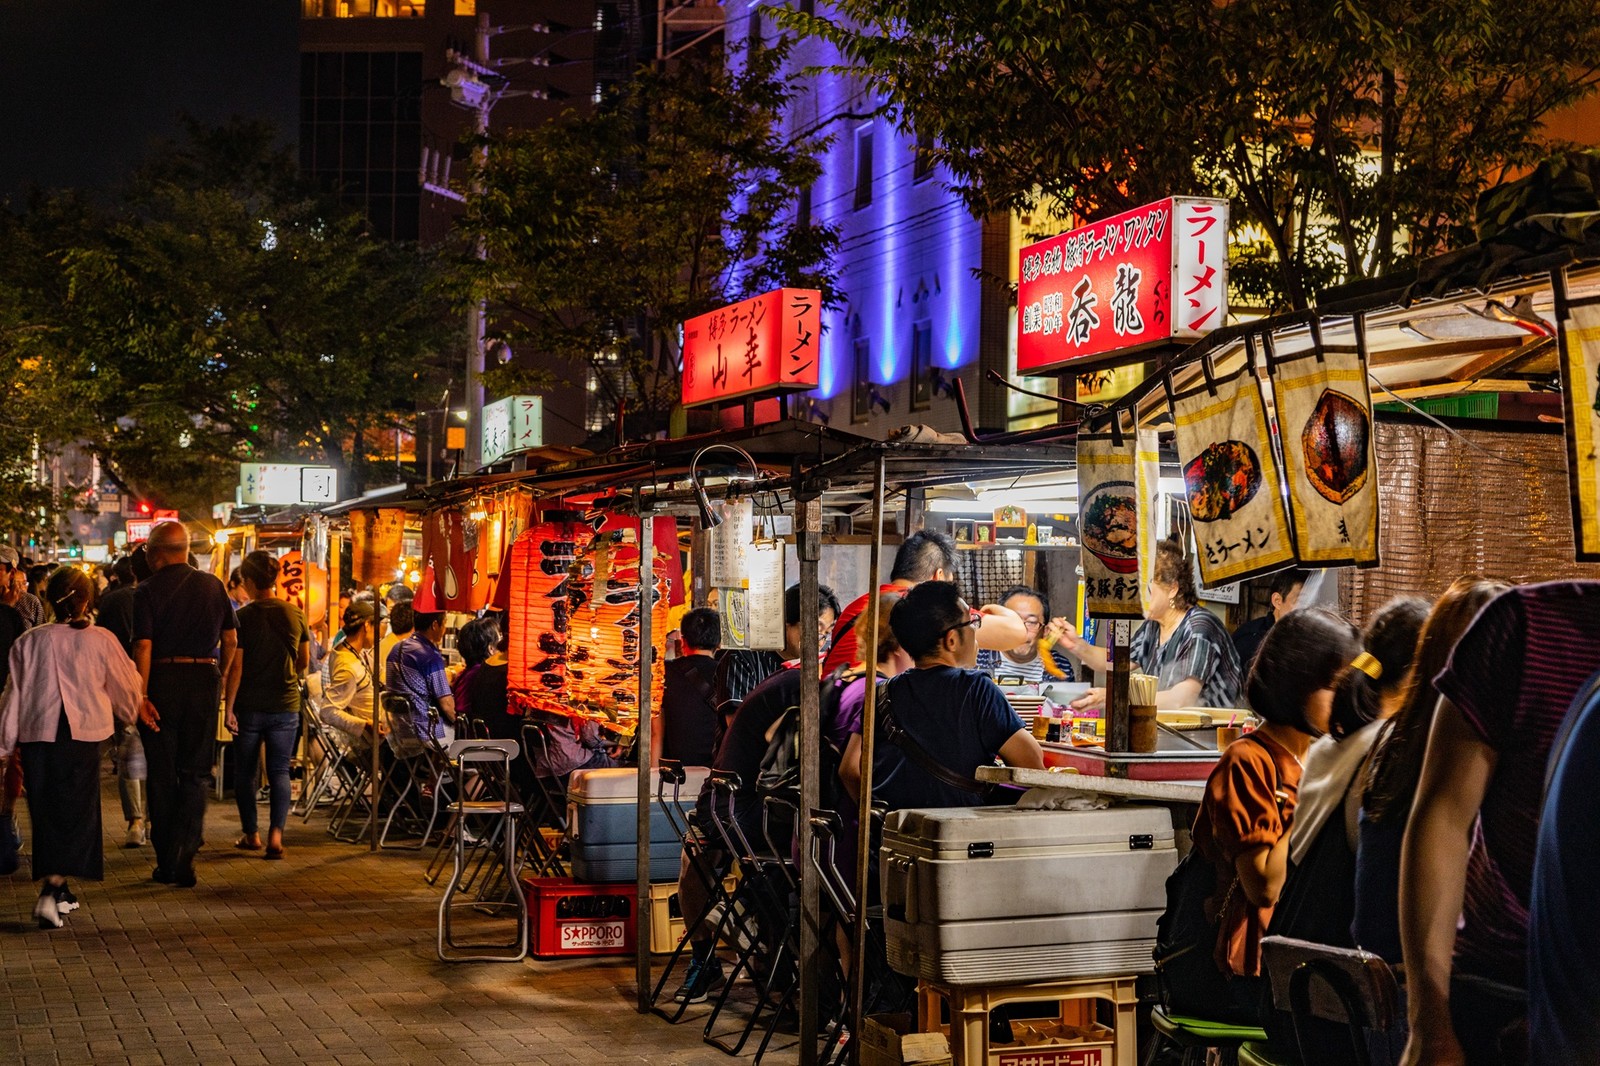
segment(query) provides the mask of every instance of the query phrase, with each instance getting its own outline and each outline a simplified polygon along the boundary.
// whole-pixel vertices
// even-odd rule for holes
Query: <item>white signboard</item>
[[[481,424],[481,451],[483,465],[491,465],[510,455],[542,446],[542,398],[537,396],[510,396],[486,405],[483,409]]]
[[[259,505],[276,506],[306,503],[330,503],[338,500],[338,471],[335,467],[294,464],[260,464],[240,463],[238,501],[241,506]]]
[[[750,499],[712,503],[721,510],[722,523],[708,531],[710,561],[708,567],[709,585],[719,588],[746,588],[749,576],[747,553],[753,539],[753,507]]]

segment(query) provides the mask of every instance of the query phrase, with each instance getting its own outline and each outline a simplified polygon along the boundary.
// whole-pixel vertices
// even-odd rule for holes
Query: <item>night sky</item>
[[[282,129],[285,143],[293,139],[297,123],[297,0],[164,0],[156,4],[143,0],[0,0],[0,119],[5,133],[0,148],[0,197],[14,196],[34,184],[100,190],[110,187],[137,164],[153,141],[177,135],[182,112],[214,125],[236,114],[272,120]]]

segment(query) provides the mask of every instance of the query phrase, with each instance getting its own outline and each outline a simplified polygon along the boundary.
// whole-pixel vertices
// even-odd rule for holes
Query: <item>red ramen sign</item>
[[[683,332],[682,403],[688,407],[764,394],[815,389],[818,383],[822,298],[818,290],[777,289],[684,322]]]
[[[1164,341],[1194,339],[1220,326],[1227,314],[1226,285],[1228,210],[1226,200],[1170,197],[1023,248],[1020,253],[1017,365],[1020,373],[1037,373],[1057,369],[1077,361],[1140,350]]]

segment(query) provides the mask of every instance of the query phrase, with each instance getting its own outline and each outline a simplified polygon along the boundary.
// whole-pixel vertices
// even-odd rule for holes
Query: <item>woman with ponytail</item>
[[[0,697],[0,760],[20,749],[33,832],[32,873],[43,884],[33,913],[41,928],[59,928],[78,902],[67,883],[68,876],[96,880],[103,878],[102,828],[99,780],[101,743],[111,737],[117,724],[132,724],[142,701],[142,685],[135,667],[111,631],[89,624],[95,589],[87,575],[74,567],[62,567],[49,576],[44,592],[55,621],[30,630],[17,639],[10,652],[10,677]]]

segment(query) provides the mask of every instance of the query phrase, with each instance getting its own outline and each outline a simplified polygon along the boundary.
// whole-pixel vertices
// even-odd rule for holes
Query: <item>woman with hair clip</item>
[[[1168,709],[1196,706],[1227,709],[1239,706],[1242,677],[1238,656],[1227,630],[1216,616],[1199,606],[1192,564],[1176,540],[1159,541],[1148,592],[1147,621],[1134,633],[1129,653],[1135,671],[1158,676],[1157,707]],[[1108,650],[1084,640],[1071,626],[1064,626],[1059,641],[1090,669],[1105,674],[1109,669]],[[1096,687],[1072,703],[1074,711],[1104,707],[1105,689]]]
[[[43,883],[33,913],[41,928],[59,928],[78,902],[66,878],[103,879],[103,863],[100,788],[100,745],[112,735],[117,724],[132,724],[142,702],[142,685],[137,671],[112,632],[89,623],[95,588],[86,574],[73,567],[62,567],[49,576],[45,591],[56,623],[37,627],[19,637],[10,651],[11,675],[0,698],[0,760],[20,749],[33,829],[32,875]]]
[[[1459,577],[1436,601],[1422,626],[1412,665],[1404,676],[1394,714],[1377,728],[1372,755],[1359,779],[1360,801],[1352,931],[1354,943],[1396,965],[1402,960],[1398,923],[1398,902],[1401,847],[1439,697],[1433,681],[1443,671],[1453,649],[1477,614],[1510,585],[1478,576]]]

